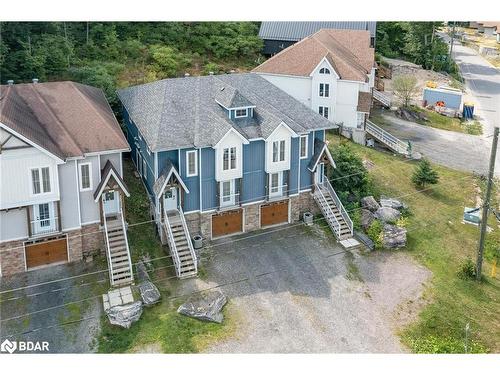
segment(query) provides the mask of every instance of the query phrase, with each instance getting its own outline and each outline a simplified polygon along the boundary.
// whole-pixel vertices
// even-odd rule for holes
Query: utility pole
[[[493,181],[497,147],[499,131],[499,127],[495,127],[494,132],[493,141],[490,158],[489,170],[486,193],[483,205],[482,217],[481,224],[479,245],[478,252],[476,270],[476,276],[477,282],[481,280],[482,265],[485,240],[487,226],[487,222],[490,204],[490,200]]]

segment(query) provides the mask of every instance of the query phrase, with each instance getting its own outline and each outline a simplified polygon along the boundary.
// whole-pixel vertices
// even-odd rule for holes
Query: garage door
[[[26,244],[25,247],[27,268],[31,268],[59,262],[65,262],[68,260],[67,255],[67,242],[66,238],[62,238],[31,244]]]
[[[261,207],[261,225],[262,227],[266,226],[279,224],[288,222],[288,200],[282,201],[260,206]]]
[[[212,237],[216,237],[226,235],[242,232],[242,214],[243,210],[235,210],[231,211],[225,212],[218,214],[212,216]]]

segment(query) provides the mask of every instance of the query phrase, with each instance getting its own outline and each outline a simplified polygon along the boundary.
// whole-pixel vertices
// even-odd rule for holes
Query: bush
[[[383,224],[382,222],[378,220],[374,220],[368,229],[367,232],[368,237],[374,242],[375,249],[379,250],[383,248],[382,242],[383,230]]]
[[[469,279],[475,279],[476,277],[476,266],[474,262],[469,258],[466,259],[466,260],[462,262],[459,268],[459,270],[457,274],[459,278],[466,280]]]
[[[439,179],[437,172],[433,169],[429,161],[422,159],[416,168],[414,172],[412,177],[412,181],[417,188],[425,188],[426,185],[431,184],[436,184]]]

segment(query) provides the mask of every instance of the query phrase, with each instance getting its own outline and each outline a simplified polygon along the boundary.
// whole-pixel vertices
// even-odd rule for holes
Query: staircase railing
[[[348,227],[350,231],[351,235],[353,235],[353,223],[345,208],[336,193],[327,177],[324,174],[323,179],[323,186],[328,190],[341,214]]]
[[[188,244],[188,247],[190,251],[194,265],[196,274],[197,272],[197,257],[192,243],[187,225],[185,219],[183,211],[181,207],[179,207],[179,211],[181,219],[181,221]]]
[[[366,120],[366,131],[370,134],[389,147],[393,150],[401,154],[405,155],[409,155],[408,144],[400,140],[388,132],[378,126],[369,120]]]
[[[177,277],[181,276],[180,275],[180,258],[179,258],[172,231],[168,217],[167,211],[164,207],[164,225],[166,229],[169,245],[174,263]]]
[[[120,210],[121,223],[127,251],[128,261],[130,272],[130,277],[132,281],[133,279],[133,270],[132,266],[130,250],[128,240],[127,234],[125,226],[125,221],[123,213],[121,209]]]
[[[107,249],[106,254],[108,262],[108,268],[110,280],[110,282],[112,286],[114,285],[113,274],[113,268],[111,258],[111,251],[110,246],[108,233],[107,222],[105,213],[103,213],[104,230],[105,234]]]
[[[384,105],[384,106],[389,107],[391,106],[391,101],[390,97],[375,89],[373,89],[373,95],[374,99],[375,99]]]
[[[341,226],[330,207],[321,189],[320,185],[316,184],[315,186],[316,188],[314,193],[318,200],[323,213],[326,218],[329,225],[337,238],[340,238],[340,230]]]

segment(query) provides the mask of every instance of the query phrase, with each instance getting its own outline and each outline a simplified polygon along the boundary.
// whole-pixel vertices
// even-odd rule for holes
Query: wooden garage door
[[[225,212],[218,214],[212,216],[212,237],[216,237],[230,234],[242,232],[242,210],[234,210],[232,211]]]
[[[27,268],[30,268],[60,262],[64,262],[68,260],[67,255],[67,242],[66,238],[50,240],[33,244],[26,244],[25,248],[26,254],[26,260]]]
[[[288,222],[288,199],[287,201],[283,201],[272,203],[265,205],[261,206],[261,226],[266,226],[284,223]]]

